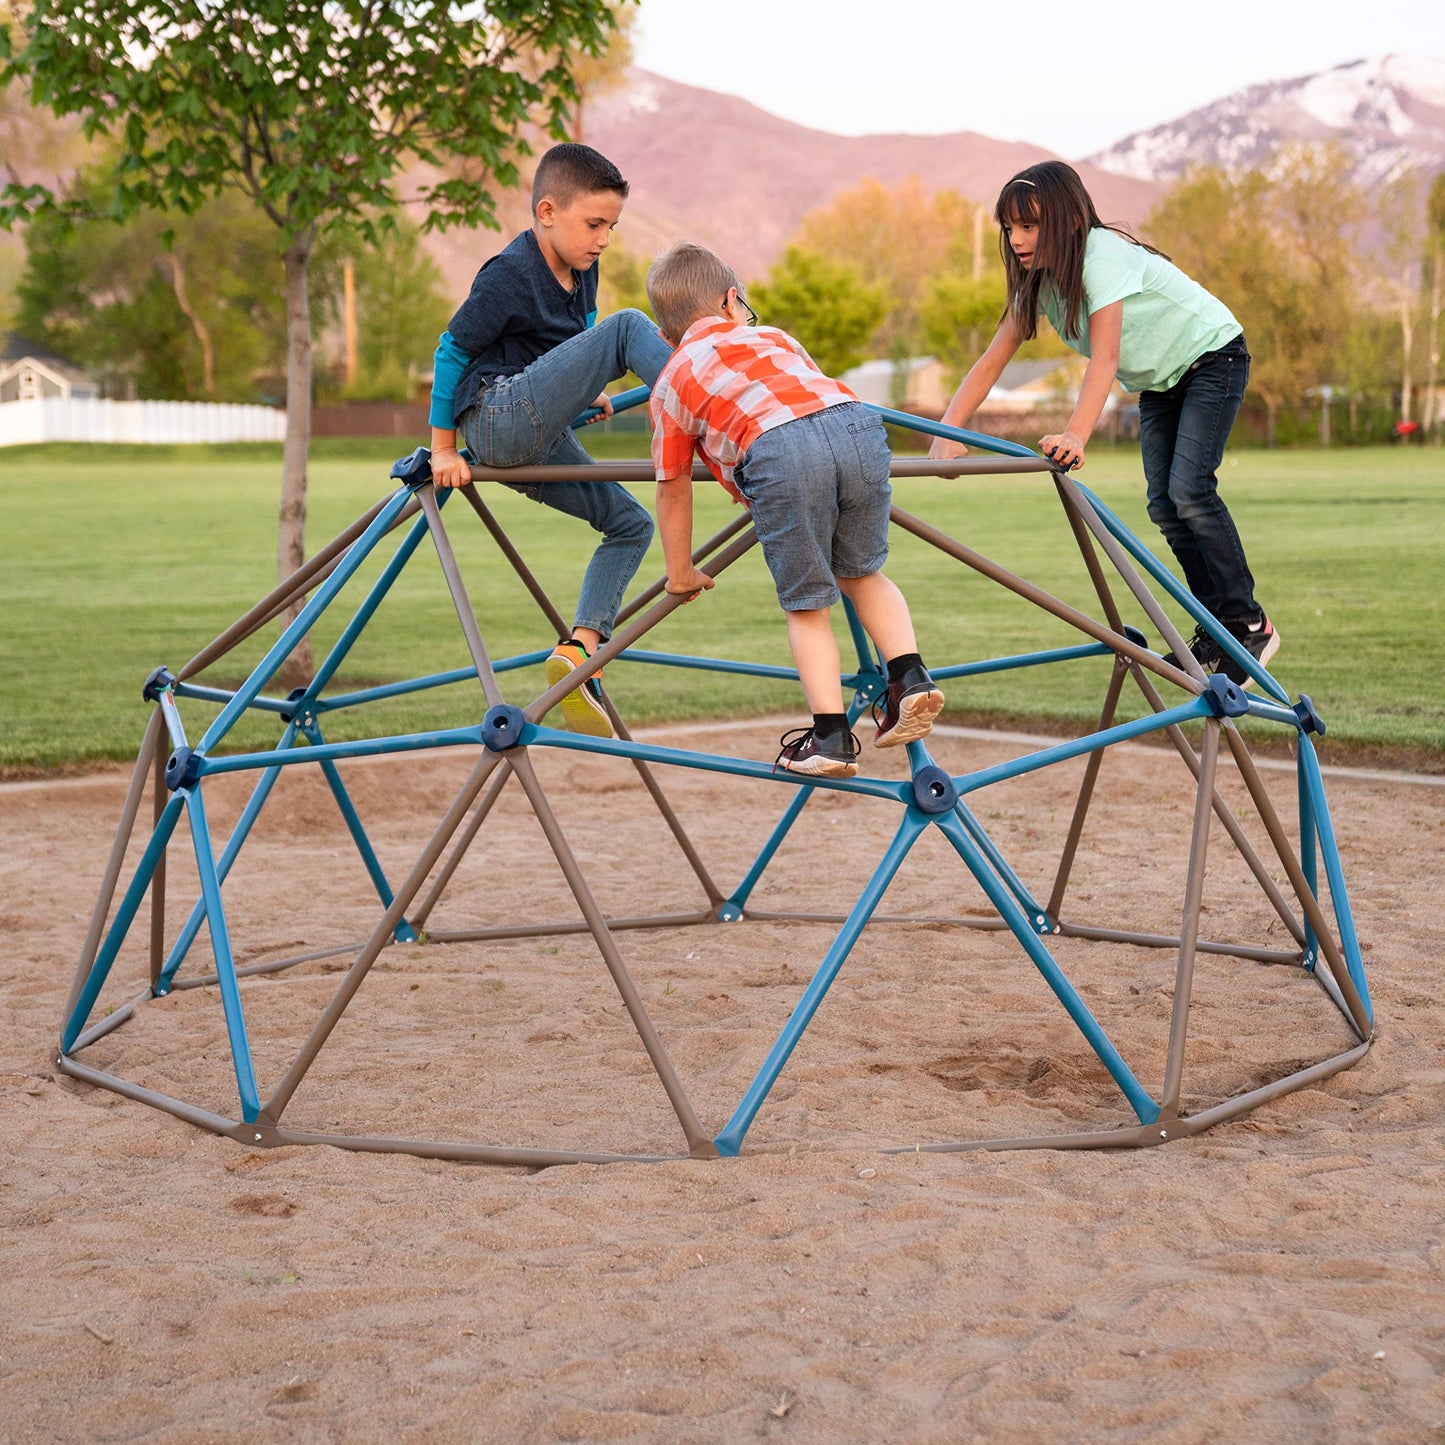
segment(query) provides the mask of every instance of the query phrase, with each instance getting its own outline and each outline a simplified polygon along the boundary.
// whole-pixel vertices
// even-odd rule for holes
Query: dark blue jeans
[[[1263,616],[1254,596],[1254,583],[1234,521],[1219,494],[1217,470],[1244,394],[1251,365],[1243,335],[1203,356],[1168,391],[1144,391],[1139,397],[1141,450],[1147,487],[1147,510],[1176,557],[1190,591],[1215,616],[1227,624],[1251,623]]]
[[[571,430],[571,422],[594,401],[607,384],[633,371],[650,387],[673,352],[649,318],[635,310],[623,310],[555,347],[517,374],[488,383],[478,404],[459,417],[459,428],[473,457],[488,466],[507,467],[538,463],[585,465],[592,460]],[[648,510],[617,481],[508,484],[533,500],[585,521],[603,536],[585,572],[575,616],[575,625],[595,629],[605,641],[609,637],[626,587],[638,569],[653,536],[653,522]]]

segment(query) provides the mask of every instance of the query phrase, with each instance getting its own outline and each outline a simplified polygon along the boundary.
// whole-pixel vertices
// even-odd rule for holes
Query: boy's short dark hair
[[[629,185],[612,162],[595,149],[580,143],[561,143],[550,148],[541,158],[534,176],[531,200],[533,212],[544,196],[549,196],[561,207],[566,207],[576,196],[599,191],[612,191],[625,199],[629,192]]]
[[[676,343],[698,317],[719,313],[720,304],[729,289],[740,284],[733,269],[711,250],[692,242],[678,241],[652,263],[646,278],[646,288],[653,313],[661,332]]]

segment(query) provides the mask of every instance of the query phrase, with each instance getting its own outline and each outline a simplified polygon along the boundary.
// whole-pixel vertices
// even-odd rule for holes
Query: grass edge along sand
[[[232,447],[25,447],[0,452],[0,593],[7,623],[0,640],[0,779],[78,771],[132,759],[148,712],[140,687],[154,665],[180,666],[274,585],[280,446],[255,444]],[[1231,451],[1220,474],[1266,605],[1284,640],[1273,671],[1292,696],[1308,692],[1327,721],[1324,761],[1445,772],[1445,646],[1437,574],[1445,530],[1438,452],[1380,448],[1328,451]],[[1069,601],[1095,606],[1051,484],[1042,476],[897,481],[896,503]],[[910,537],[895,535],[889,572],[909,596],[925,657],[942,665],[1073,641],[1045,616]],[[423,547],[339,677],[343,687],[467,666],[468,658],[432,551]],[[1054,734],[1091,726],[1102,700],[1106,663],[1095,660],[950,682],[948,720]],[[754,551],[725,575],[716,591],[678,612],[644,645],[660,650],[788,664],[785,634],[761,556]],[[803,713],[795,685],[630,664],[609,669],[608,684],[630,723]],[[445,515],[493,657],[549,647],[550,630],[470,513],[455,505]],[[404,440],[317,442],[312,458],[308,546],[320,546],[389,489],[388,471]],[[587,528],[492,485],[482,493],[565,614],[596,538]],[[327,736],[338,739],[474,723],[480,710],[474,683],[328,716]],[[1137,450],[1094,449],[1082,478],[1156,554],[1168,556],[1145,512]],[[238,683],[276,634],[271,628],[210,669],[208,680]],[[718,529],[733,512],[720,487],[697,486],[698,538]],[[633,457],[646,446],[645,433],[587,436],[598,453]],[[274,738],[274,722],[246,720],[221,750],[265,745]],[[316,631],[318,649],[333,639],[355,603],[333,607]],[[504,682],[509,695],[523,702],[543,686],[538,668]],[[1251,742],[1267,751],[1288,749],[1287,732],[1252,727]],[[654,545],[639,578],[660,575],[660,549]],[[212,713],[188,703],[188,726],[203,726]],[[386,545],[362,572],[374,578]]]

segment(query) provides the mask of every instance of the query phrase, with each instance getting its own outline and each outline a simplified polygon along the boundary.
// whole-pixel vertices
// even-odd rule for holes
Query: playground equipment
[[[893,475],[954,478],[996,473],[1037,474],[1051,485],[1097,601],[1096,614],[1065,602],[895,505],[893,526],[1052,617],[1077,639],[1045,651],[931,667],[939,681],[1095,658],[1107,660],[1097,725],[1082,735],[959,775],[939,767],[924,740],[907,745],[909,777],[813,780],[738,758],[637,742],[608,697],[616,738],[596,739],[548,727],[541,721],[572,685],[610,663],[633,662],[796,681],[791,668],[648,651],[638,645],[682,603],[654,582],[623,611],[615,637],[571,677],[519,705],[505,694],[502,678],[545,657],[540,651],[493,660],[460,567],[423,451],[397,464],[394,489],[178,671],[157,667],[143,685],[152,707],[60,1026],[60,1070],[257,1147],[312,1143],[522,1166],[679,1156],[505,1142],[453,1141],[301,1129],[286,1121],[288,1107],[379,959],[401,944],[435,948],[531,935],[527,927],[435,929],[431,917],[511,779],[520,786],[577,903],[581,922],[537,922],[535,934],[590,933],[693,1158],[736,1154],[866,926],[888,929],[878,905],[923,835],[940,835],[987,900],[989,912],[948,920],[964,969],[973,929],[1010,934],[1121,1095],[1132,1119],[1108,1129],[1015,1137],[897,1142],[889,1147],[927,1152],[977,1148],[1130,1146],[1187,1137],[1354,1064],[1370,1048],[1372,1024],[1366,980],[1313,740],[1325,727],[1308,697],[1287,694],[1086,487],[1025,448],[885,410],[892,423],[963,440],[990,455],[943,463],[899,457]],[[756,928],[818,914],[749,912],[749,901],[783,842],[818,789],[882,801],[897,811],[891,840],[782,1028],[729,1117],[707,1126],[699,1116],[617,941],[627,931],[717,926]],[[223,887],[286,768],[320,769],[377,896],[370,935],[346,947],[250,961],[232,939]],[[1177,752],[1181,786],[1193,789],[1193,819],[1176,935],[1076,917],[1065,901],[1108,747],[1152,735]],[[1288,1061],[1264,1081],[1191,1114],[1182,1107],[1193,978],[1200,955],[1286,967],[1325,993],[1345,1022],[1350,1044],[1319,1058]],[[567,840],[531,755],[542,748],[628,759],[695,879],[703,901],[667,914],[605,917]],[[90,1064],[81,1056],[172,991],[210,986],[219,992],[238,1118]],[[333,688],[336,675],[422,543],[433,544],[472,666],[348,691]],[[1147,1088],[1055,955],[1062,939],[1172,951],[1175,958],[1163,1074]],[[396,759],[435,749],[464,749],[476,762],[402,879],[389,879],[337,763],[363,758]],[[728,891],[717,885],[658,779],[663,768],[702,770],[791,794],[746,874]],[[986,789],[1079,759],[1085,766],[1048,890],[1026,881],[975,806]],[[247,1009],[251,981],[326,957],[350,959],[305,1039],[263,1089]],[[443,686],[480,687],[482,719],[472,725],[348,742],[327,741],[327,715]],[[1278,943],[1203,938],[1200,917],[1211,831],[1216,823],[1253,881]],[[643,463],[473,471],[474,484],[456,493],[533,598],[551,633],[565,633],[565,622],[489,507],[476,483],[651,478]],[[1237,723],[1245,718],[1284,729],[1295,742],[1298,846],[1290,838]],[[354,600],[354,611],[308,685],[283,698],[265,693],[287,657],[328,609]],[[1207,629],[1253,680],[1252,691],[1202,672],[1156,592]],[[240,686],[209,685],[202,675],[296,603],[305,603]],[[210,780],[243,772],[256,783],[228,839],[216,838],[205,807]],[[167,915],[167,859],[185,821],[199,884],[180,923]],[[699,568],[719,577],[756,542],[743,511],[696,553]],[[851,610],[846,614],[857,654],[850,722],[885,688],[884,672]],[[274,716],[280,733],[272,748],[226,755],[219,751],[239,718]],[[1231,758],[1265,837],[1263,851],[1217,785],[1222,753]],[[104,1013],[98,1007],[119,960],[136,961],[147,955],[142,990]],[[368,586],[357,577],[363,563],[397,535],[394,551]],[[1135,607],[1166,644],[1157,654],[1124,614]],[[1120,699],[1130,683],[1142,698],[1143,714],[1120,720]],[[191,958],[204,926],[214,967],[200,973]],[[216,714],[196,740],[186,715],[203,705]],[[137,828],[148,780],[154,794],[150,833]],[[148,898],[149,935],[137,924]]]

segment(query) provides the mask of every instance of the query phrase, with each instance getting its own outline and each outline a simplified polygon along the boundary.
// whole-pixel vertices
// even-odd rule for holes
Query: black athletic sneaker
[[[1201,625],[1196,627],[1187,645],[1188,650],[1206,673],[1211,672],[1217,668],[1222,657],[1222,651],[1216,640]],[[1164,655],[1163,660],[1175,666],[1183,667],[1181,662],[1172,651]]]
[[[872,714],[877,730],[874,740],[874,747],[899,746],[927,736],[945,703],[944,695],[937,687],[927,670],[920,665],[913,665],[906,670],[900,679],[888,683],[884,700],[874,704]]]
[[[786,733],[780,739],[781,747],[773,768],[814,776],[837,778],[851,777],[857,773],[857,757],[861,749],[857,738],[849,731],[829,736],[825,742],[820,742],[813,727],[809,726]]]
[[[1230,633],[1261,666],[1266,666],[1278,651],[1280,644],[1279,635],[1266,616],[1262,616],[1257,622],[1245,624],[1226,624]],[[1224,655],[1221,649],[1217,670],[1237,685],[1247,688],[1253,684],[1253,678],[1234,660]]]

